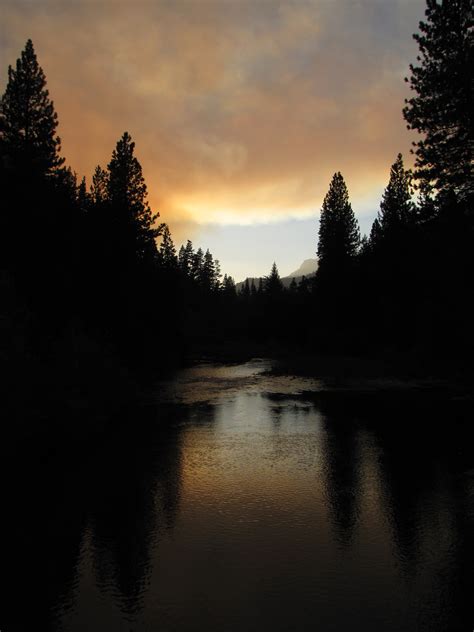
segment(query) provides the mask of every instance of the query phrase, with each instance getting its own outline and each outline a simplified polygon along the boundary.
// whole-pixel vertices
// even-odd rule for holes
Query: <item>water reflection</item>
[[[383,630],[429,630],[435,632],[470,629],[473,578],[474,464],[471,452],[470,405],[407,394],[365,394],[325,390],[321,381],[270,375],[265,361],[230,367],[206,365],[180,373],[174,382],[160,385],[154,403],[126,412],[108,432],[74,446],[48,440],[6,451],[2,460],[2,520],[0,527],[1,630],[243,630],[346,629]]]
[[[324,446],[323,450],[325,461],[325,483],[328,507],[335,537],[341,546],[346,547],[350,545],[355,527],[357,523],[360,503],[360,469],[359,432],[357,426],[348,412],[345,416],[336,413],[333,417],[325,417]]]

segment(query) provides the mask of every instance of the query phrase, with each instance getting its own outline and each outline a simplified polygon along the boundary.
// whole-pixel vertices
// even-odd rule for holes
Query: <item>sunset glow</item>
[[[399,150],[408,158],[412,135],[407,131],[400,112],[408,89],[403,80],[416,49],[411,36],[423,12],[423,1],[376,2],[367,0],[363,2],[147,2],[3,2],[2,82],[6,81],[6,64],[12,64],[29,36],[33,41],[59,116],[63,156],[80,177],[90,178],[96,164],[106,165],[116,141],[125,129],[134,139],[147,183],[151,205],[170,226],[177,244],[188,237],[206,246],[208,225],[244,225],[315,217],[315,231],[318,212],[333,173],[340,170],[346,178],[356,215],[367,213],[367,200],[375,199],[387,182],[389,168]],[[295,268],[305,258],[315,255],[297,243],[290,245]],[[247,260],[237,273],[264,273]],[[214,252],[226,268],[226,250]],[[278,256],[269,252],[265,266]]]

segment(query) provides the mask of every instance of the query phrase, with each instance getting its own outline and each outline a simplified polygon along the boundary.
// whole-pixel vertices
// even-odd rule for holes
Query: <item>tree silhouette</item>
[[[16,64],[16,70],[9,66],[7,87],[0,103],[0,142],[1,152],[11,166],[36,172],[42,175],[50,175],[63,164],[64,158],[59,157],[60,139],[55,135],[58,122],[53,102],[49,98],[45,76],[42,69],[38,64],[32,41],[29,39]]]
[[[157,249],[155,240],[160,234],[163,227],[153,228],[155,221],[159,216],[159,212],[153,215],[147,200],[147,188],[142,173],[142,168],[134,154],[135,143],[131,139],[129,133],[125,132],[117,144],[108,167],[109,172],[108,185],[108,197],[114,210],[119,229],[121,246],[130,254],[135,256],[139,260],[153,260],[156,256]]]
[[[247,300],[250,298],[250,285],[248,277],[247,277],[241,287],[240,293],[243,298]]]
[[[216,275],[215,263],[212,255],[208,248],[204,255],[201,273],[201,281],[202,285],[205,290],[210,291],[216,289],[217,280]]]
[[[163,224],[162,235],[161,234],[162,239],[159,250],[159,260],[161,265],[168,269],[174,269],[177,267],[178,261],[176,254],[176,250],[167,224]]]
[[[191,278],[199,284],[201,284],[202,278],[202,271],[204,260],[204,254],[202,248],[198,248],[198,250],[193,254],[191,262],[191,266],[190,270]]]
[[[236,297],[236,289],[234,279],[226,274],[225,274],[223,279],[222,286],[222,291],[224,295],[228,298],[232,298],[232,299]]]
[[[278,296],[283,290],[283,285],[275,262],[274,262],[271,269],[269,276],[264,278],[264,290],[268,295],[273,296]]]
[[[319,261],[318,272],[324,273],[346,267],[349,262],[354,258],[358,250],[360,239],[358,224],[349,201],[348,191],[341,173],[337,171],[332,178],[329,190],[324,199],[320,217],[319,238],[317,253]]]
[[[414,223],[416,210],[411,198],[410,186],[411,174],[404,169],[402,154],[398,154],[397,159],[391,168],[389,182],[384,192],[380,206],[380,210],[371,231],[371,247],[377,248],[384,242],[387,248],[387,242],[395,243],[397,247],[401,246],[400,241],[406,233],[407,228]]]
[[[90,189],[90,194],[95,205],[104,204],[108,199],[109,189],[109,176],[107,171],[103,169],[98,165],[95,170],[92,179],[92,183]]]
[[[178,264],[180,269],[186,276],[190,275],[194,253],[192,241],[187,240],[186,246],[181,246],[178,257]]]
[[[463,199],[473,196],[474,190],[473,154],[474,148],[474,115],[472,69],[474,65],[474,32],[472,28],[473,11],[472,0],[445,0],[439,4],[436,0],[427,0],[426,21],[419,24],[420,33],[413,36],[420,48],[419,66],[410,65],[411,76],[409,80],[411,89],[418,94],[407,101],[403,113],[409,129],[414,129],[425,136],[415,144],[417,176],[440,191],[453,190]]]
[[[79,186],[77,189],[77,203],[80,210],[84,213],[89,211],[91,204],[91,199],[90,195],[87,190],[86,182],[86,178],[83,177]]]

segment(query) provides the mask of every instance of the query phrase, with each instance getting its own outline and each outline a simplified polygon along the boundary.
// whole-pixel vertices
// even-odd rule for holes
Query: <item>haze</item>
[[[401,113],[408,89],[403,80],[417,52],[412,37],[425,8],[423,0],[383,0],[292,2],[165,2],[57,2],[2,2],[1,56],[2,82],[5,86],[7,64],[14,64],[28,37],[32,39],[59,117],[63,154],[73,170],[89,179],[96,164],[106,165],[116,142],[125,129],[132,135],[149,189],[151,205],[169,223],[177,245],[187,238],[215,253],[225,271],[238,279],[266,274],[275,259],[284,275],[315,254],[318,212],[333,172],[342,171],[363,232],[369,230],[396,154],[401,151],[410,165],[409,150],[413,135],[407,131]]]

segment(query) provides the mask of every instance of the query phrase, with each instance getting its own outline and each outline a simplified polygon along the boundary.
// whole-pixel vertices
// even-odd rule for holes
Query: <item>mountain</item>
[[[290,285],[293,278],[295,278],[296,283],[300,282],[303,276],[310,277],[314,276],[318,266],[317,259],[305,259],[296,271],[286,276],[281,278],[284,287],[288,288]],[[256,288],[258,288],[260,277],[248,277],[249,283],[250,285],[253,279]],[[237,291],[240,291],[245,282],[245,280],[236,284]]]
[[[303,262],[297,270],[289,274],[284,278],[289,278],[306,276],[311,275],[316,272],[318,267],[318,263],[317,259],[307,259],[303,261]]]

